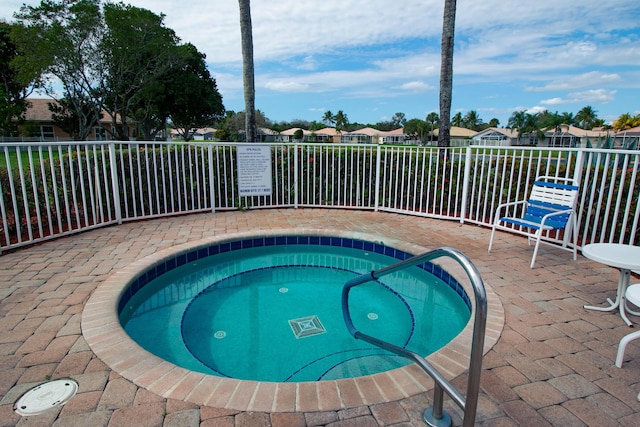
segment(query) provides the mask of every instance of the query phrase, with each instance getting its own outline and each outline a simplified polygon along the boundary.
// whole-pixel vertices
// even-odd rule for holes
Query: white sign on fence
[[[237,165],[239,196],[263,196],[272,194],[271,167],[271,147],[268,145],[237,145]]]

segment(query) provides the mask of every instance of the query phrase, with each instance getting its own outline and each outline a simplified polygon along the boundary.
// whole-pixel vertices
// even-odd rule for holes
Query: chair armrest
[[[553,212],[548,214],[544,215],[541,220],[540,223],[541,228],[544,228],[545,224],[546,221],[553,218],[555,216],[567,214],[575,214],[575,210],[571,208],[565,210]]]
[[[523,200],[522,201],[510,202],[505,203],[498,205],[495,212],[494,221],[496,224],[499,220],[500,216],[500,210],[510,206],[515,206],[525,204],[528,202]]]

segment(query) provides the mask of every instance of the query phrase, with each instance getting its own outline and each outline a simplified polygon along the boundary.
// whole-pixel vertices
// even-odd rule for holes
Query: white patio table
[[[632,311],[626,307],[625,292],[629,284],[631,270],[640,270],[640,247],[631,245],[610,243],[596,243],[585,245],[582,249],[582,253],[585,257],[603,264],[620,269],[620,277],[618,283],[615,302],[607,298],[609,306],[603,307],[584,305],[585,309],[604,311],[613,311],[618,309],[621,317],[629,326],[633,326],[626,315],[626,311],[631,314],[640,316],[640,313]]]

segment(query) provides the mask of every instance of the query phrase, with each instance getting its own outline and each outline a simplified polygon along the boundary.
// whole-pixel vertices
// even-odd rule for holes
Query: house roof
[[[286,135],[293,136],[298,130],[302,130],[303,134],[304,135],[308,135],[312,133],[309,130],[303,129],[297,127],[295,128],[290,128],[279,133],[282,135]]]
[[[607,135],[607,132],[601,129],[596,131],[594,130],[587,130],[571,125],[563,124],[559,126],[559,132],[554,129],[556,128],[549,128],[545,129],[545,134],[567,134],[578,137],[602,137]]]
[[[60,104],[55,99],[39,98],[27,98],[30,104],[25,113],[25,117],[27,121],[44,122],[52,122],[52,112],[48,109],[48,104]],[[103,109],[100,122],[105,123],[111,123],[111,114],[104,110]],[[118,114],[117,123],[121,123],[120,117]]]
[[[478,132],[474,131],[470,129],[454,126],[450,126],[450,136],[452,137],[463,138],[470,138],[476,135]],[[439,129],[435,129],[433,132],[434,137],[439,135]]]
[[[616,132],[615,136],[618,137],[633,137],[640,136],[640,126]]]
[[[376,129],[370,127],[366,127],[361,129],[350,132],[347,134],[354,135],[359,135],[363,134],[369,136],[378,136],[384,133]]]
[[[265,135],[276,135],[279,133],[269,128],[264,127],[260,127],[257,129],[258,133]]]
[[[25,117],[27,121],[52,121],[52,112],[48,108],[49,103],[57,104],[56,100],[48,99],[33,99],[29,98],[28,100],[30,104],[25,113]]]
[[[505,128],[490,127],[483,130],[474,135],[472,138],[477,139],[484,136],[491,135],[499,134],[503,135],[507,138],[515,139],[518,135],[516,130]]]
[[[338,131],[335,128],[328,127],[315,131],[316,134],[321,134],[333,136],[339,135]]]

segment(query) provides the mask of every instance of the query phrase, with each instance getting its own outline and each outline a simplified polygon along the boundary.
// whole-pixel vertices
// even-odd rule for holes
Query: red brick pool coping
[[[81,322],[82,333],[91,350],[107,365],[116,372],[137,385],[163,397],[208,406],[243,411],[277,412],[338,410],[399,400],[430,390],[433,386],[432,379],[414,364],[375,375],[346,379],[315,382],[283,383],[235,380],[195,372],[177,366],[146,351],[131,339],[121,327],[118,317],[118,302],[127,285],[144,269],[180,254],[197,248],[239,239],[291,235],[337,236],[372,241],[381,241],[379,236],[356,232],[296,228],[292,229],[275,229],[227,234],[178,245],[155,253],[138,260],[112,274],[97,288],[84,307]],[[450,381],[468,369],[473,329],[473,314],[462,333],[440,350],[428,356],[427,360]],[[488,312],[484,348],[484,354],[495,345],[502,331],[505,319],[503,307],[494,291],[485,283],[488,305]],[[426,248],[396,240],[383,238],[384,244],[414,254],[426,252]],[[446,269],[456,277],[465,288],[475,309],[475,303],[470,283],[445,265]],[[458,265],[450,261],[454,269]]]

